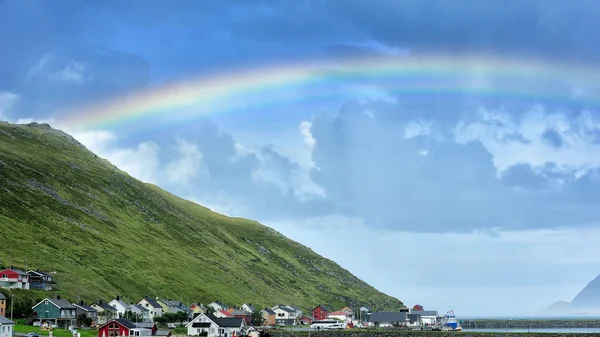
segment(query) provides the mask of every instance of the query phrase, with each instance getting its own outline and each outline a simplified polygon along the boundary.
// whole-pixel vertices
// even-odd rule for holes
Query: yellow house
[[[0,292],[0,316],[6,317],[6,303],[7,301],[5,296]]]
[[[193,303],[190,307],[190,311],[191,309],[193,313],[198,313],[196,314],[202,313],[206,313],[206,310],[202,304]]]
[[[168,300],[160,299],[157,296],[156,301],[162,308],[163,313],[169,313],[170,311],[169,305],[168,304]]]

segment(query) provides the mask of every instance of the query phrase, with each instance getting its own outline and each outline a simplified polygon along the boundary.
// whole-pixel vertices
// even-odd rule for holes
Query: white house
[[[8,319],[2,316],[0,316],[0,337],[13,337],[14,331],[14,327],[15,323]]]
[[[252,313],[256,312],[255,306],[254,308],[251,303],[244,303],[241,307],[241,309],[246,311]]]
[[[276,320],[276,324],[279,325],[291,325],[295,322],[297,317],[296,316],[297,314],[295,310],[288,307],[288,306],[279,305],[274,307],[271,309],[275,312]]]
[[[238,336],[245,326],[243,318],[219,318],[209,313],[205,314],[201,313],[186,325],[187,331],[187,335],[192,336],[198,336],[203,332],[207,332],[207,337],[230,337],[234,334]]]
[[[212,308],[215,312],[217,311],[224,310],[228,310],[228,307],[223,302],[217,301],[215,301],[208,304],[208,307]]]
[[[149,315],[150,319],[153,323],[155,317],[159,317],[163,315],[163,308],[155,299],[147,297],[142,299],[136,304],[140,305],[149,311]]]
[[[142,322],[147,323],[152,321],[150,315],[150,311],[143,306],[139,304],[132,304],[129,306],[129,310],[133,313],[137,315],[141,318]]]
[[[437,322],[438,312],[436,311],[429,310],[421,311],[411,310],[411,314],[415,314],[420,316],[420,323],[423,325],[433,325]]]
[[[124,302],[122,300],[121,301],[119,296],[117,296],[117,298],[109,302],[110,307],[111,306],[116,310],[118,319],[119,318],[124,318],[125,312],[128,311],[129,306]]]

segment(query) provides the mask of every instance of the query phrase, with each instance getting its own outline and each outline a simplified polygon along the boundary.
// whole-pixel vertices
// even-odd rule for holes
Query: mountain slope
[[[595,312],[600,312],[600,275],[586,285],[575,297],[570,303],[570,307],[581,310],[591,310]]]
[[[133,302],[142,296],[159,296],[206,303],[218,299],[236,306],[246,302],[262,306],[283,303],[295,304],[307,309],[321,303],[339,307],[353,302],[384,308],[397,308],[402,302],[379,292],[333,262],[318,255],[311,250],[254,221],[224,216],[170,194],[155,186],[139,182],[89,151],[70,136],[43,124],[14,125],[0,122],[0,264],[7,266],[10,248],[14,265],[56,271],[60,294],[73,300],[78,296],[85,300],[108,299],[120,294]]]

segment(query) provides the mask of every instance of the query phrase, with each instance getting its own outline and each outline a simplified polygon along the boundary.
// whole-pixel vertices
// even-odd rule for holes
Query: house
[[[113,319],[116,317],[117,313],[116,314],[116,309],[101,300],[97,301],[99,302],[95,302],[90,305],[90,307],[94,308],[97,312],[97,318],[98,316],[97,324],[103,324],[107,322],[108,320]]]
[[[121,300],[119,296],[117,296],[115,300],[114,298],[109,304],[111,306],[116,310],[118,319],[119,318],[124,318],[125,316],[125,312],[128,311],[129,307],[126,303]]]
[[[73,305],[76,309],[76,316],[78,317],[83,314],[84,315],[92,320],[92,325],[98,321],[98,314],[97,310],[90,306],[87,305],[86,306],[82,300],[79,304],[73,303]]]
[[[191,312],[196,313],[206,313],[206,309],[203,304],[192,303],[189,308],[190,308]]]
[[[405,312],[375,312],[377,313],[372,313],[370,317],[369,324],[378,327],[397,327],[406,326],[408,322],[407,313]]]
[[[231,312],[230,313],[236,318],[242,318],[247,326],[252,324],[252,312],[240,309],[236,309]]]
[[[216,313],[216,311],[225,310],[225,312],[228,308],[229,307],[222,302],[218,301],[215,301],[208,304],[208,307],[212,308]]]
[[[157,334],[158,329],[155,323],[151,322],[137,322],[133,324],[135,324],[136,328],[141,329],[145,329],[150,330],[150,335],[153,336]]]
[[[162,316],[163,312],[163,309],[161,305],[154,299],[149,297],[146,297],[142,299],[136,304],[138,304],[145,308],[149,311],[149,316],[151,321],[153,321],[154,317],[158,317]]]
[[[268,308],[265,308],[260,311],[261,315],[264,320],[264,325],[271,326],[275,326],[276,324],[276,313],[272,310]]]
[[[0,272],[0,288],[15,289],[22,289],[29,290],[29,277],[27,273],[21,270],[15,269],[5,269]]]
[[[145,334],[140,334],[140,329],[132,322],[126,319],[112,319],[98,327],[98,337],[111,337],[130,336],[134,336],[136,331],[133,330],[137,328],[138,336],[142,336]],[[144,329],[148,331],[144,336],[149,336],[150,330]]]
[[[421,316],[417,314],[409,314],[407,315],[408,323],[407,321],[407,326],[412,328],[417,327],[421,327],[422,325],[421,320]]]
[[[229,311],[223,310],[219,310],[221,311],[217,311],[213,314],[218,318],[224,318],[233,317],[233,316]]]
[[[438,313],[437,311],[427,310],[413,310],[412,309],[411,314],[419,315],[420,319],[421,325],[433,325],[437,322]]]
[[[319,305],[312,310],[312,316],[313,320],[323,320],[328,318],[329,316],[329,309],[322,305]]]
[[[180,302],[176,301],[173,301],[169,299],[161,299],[157,298],[156,300],[159,305],[163,308],[163,312],[166,313],[171,313],[186,312],[186,313],[190,310]]]
[[[29,277],[30,289],[38,289],[42,290],[51,291],[55,289],[56,285],[53,279],[53,275],[43,272],[38,269],[34,270],[30,270],[26,272]]]
[[[278,305],[273,308],[273,310],[276,314],[276,324],[279,325],[292,325],[295,323],[296,319],[296,314],[295,310],[283,305]]]
[[[288,305],[287,307],[294,310],[296,314],[296,316],[295,314],[296,319],[300,318],[303,314],[302,310],[300,308],[296,306]]]
[[[304,317],[299,318],[298,320],[300,324],[306,325],[310,325],[312,323],[312,319],[309,317],[304,316]]]
[[[150,311],[141,305],[139,304],[134,304],[133,302],[129,305],[128,309],[131,313],[138,317],[138,319],[142,321],[140,322],[148,323],[152,322],[150,315]]]
[[[68,301],[58,298],[48,299],[50,298],[46,298],[32,307],[34,319],[39,319],[40,322],[50,322],[57,325],[59,327],[67,327],[76,325],[76,307],[74,306]]]
[[[0,292],[0,317],[6,317],[6,309],[7,301],[5,296]]]
[[[190,322],[186,325],[188,336],[197,336],[206,331],[208,337],[230,337],[234,335],[238,336],[244,327],[246,326],[243,319],[239,318],[219,318],[212,314],[208,313],[204,314],[200,314],[197,316]]]
[[[371,308],[368,306],[363,306],[359,308],[358,315],[359,315],[358,320],[362,322],[368,322],[371,312]]]
[[[15,323],[12,321],[2,316],[0,316],[0,337],[13,337],[14,333],[14,327]]]
[[[338,310],[340,311],[330,312],[328,318],[333,319],[337,319],[344,322],[348,322],[352,320],[352,312],[350,311],[342,310]]]
[[[241,309],[246,311],[252,313],[256,312],[256,310],[254,306],[253,307],[251,303],[244,303],[241,307]]]

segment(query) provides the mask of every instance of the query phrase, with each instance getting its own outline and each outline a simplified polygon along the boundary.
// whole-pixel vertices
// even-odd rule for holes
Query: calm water
[[[516,332],[521,332],[544,333],[600,333],[600,328],[561,328],[551,329],[553,328],[545,329],[537,329],[533,328],[529,329],[485,329],[464,329],[463,327],[463,331],[468,332]]]

